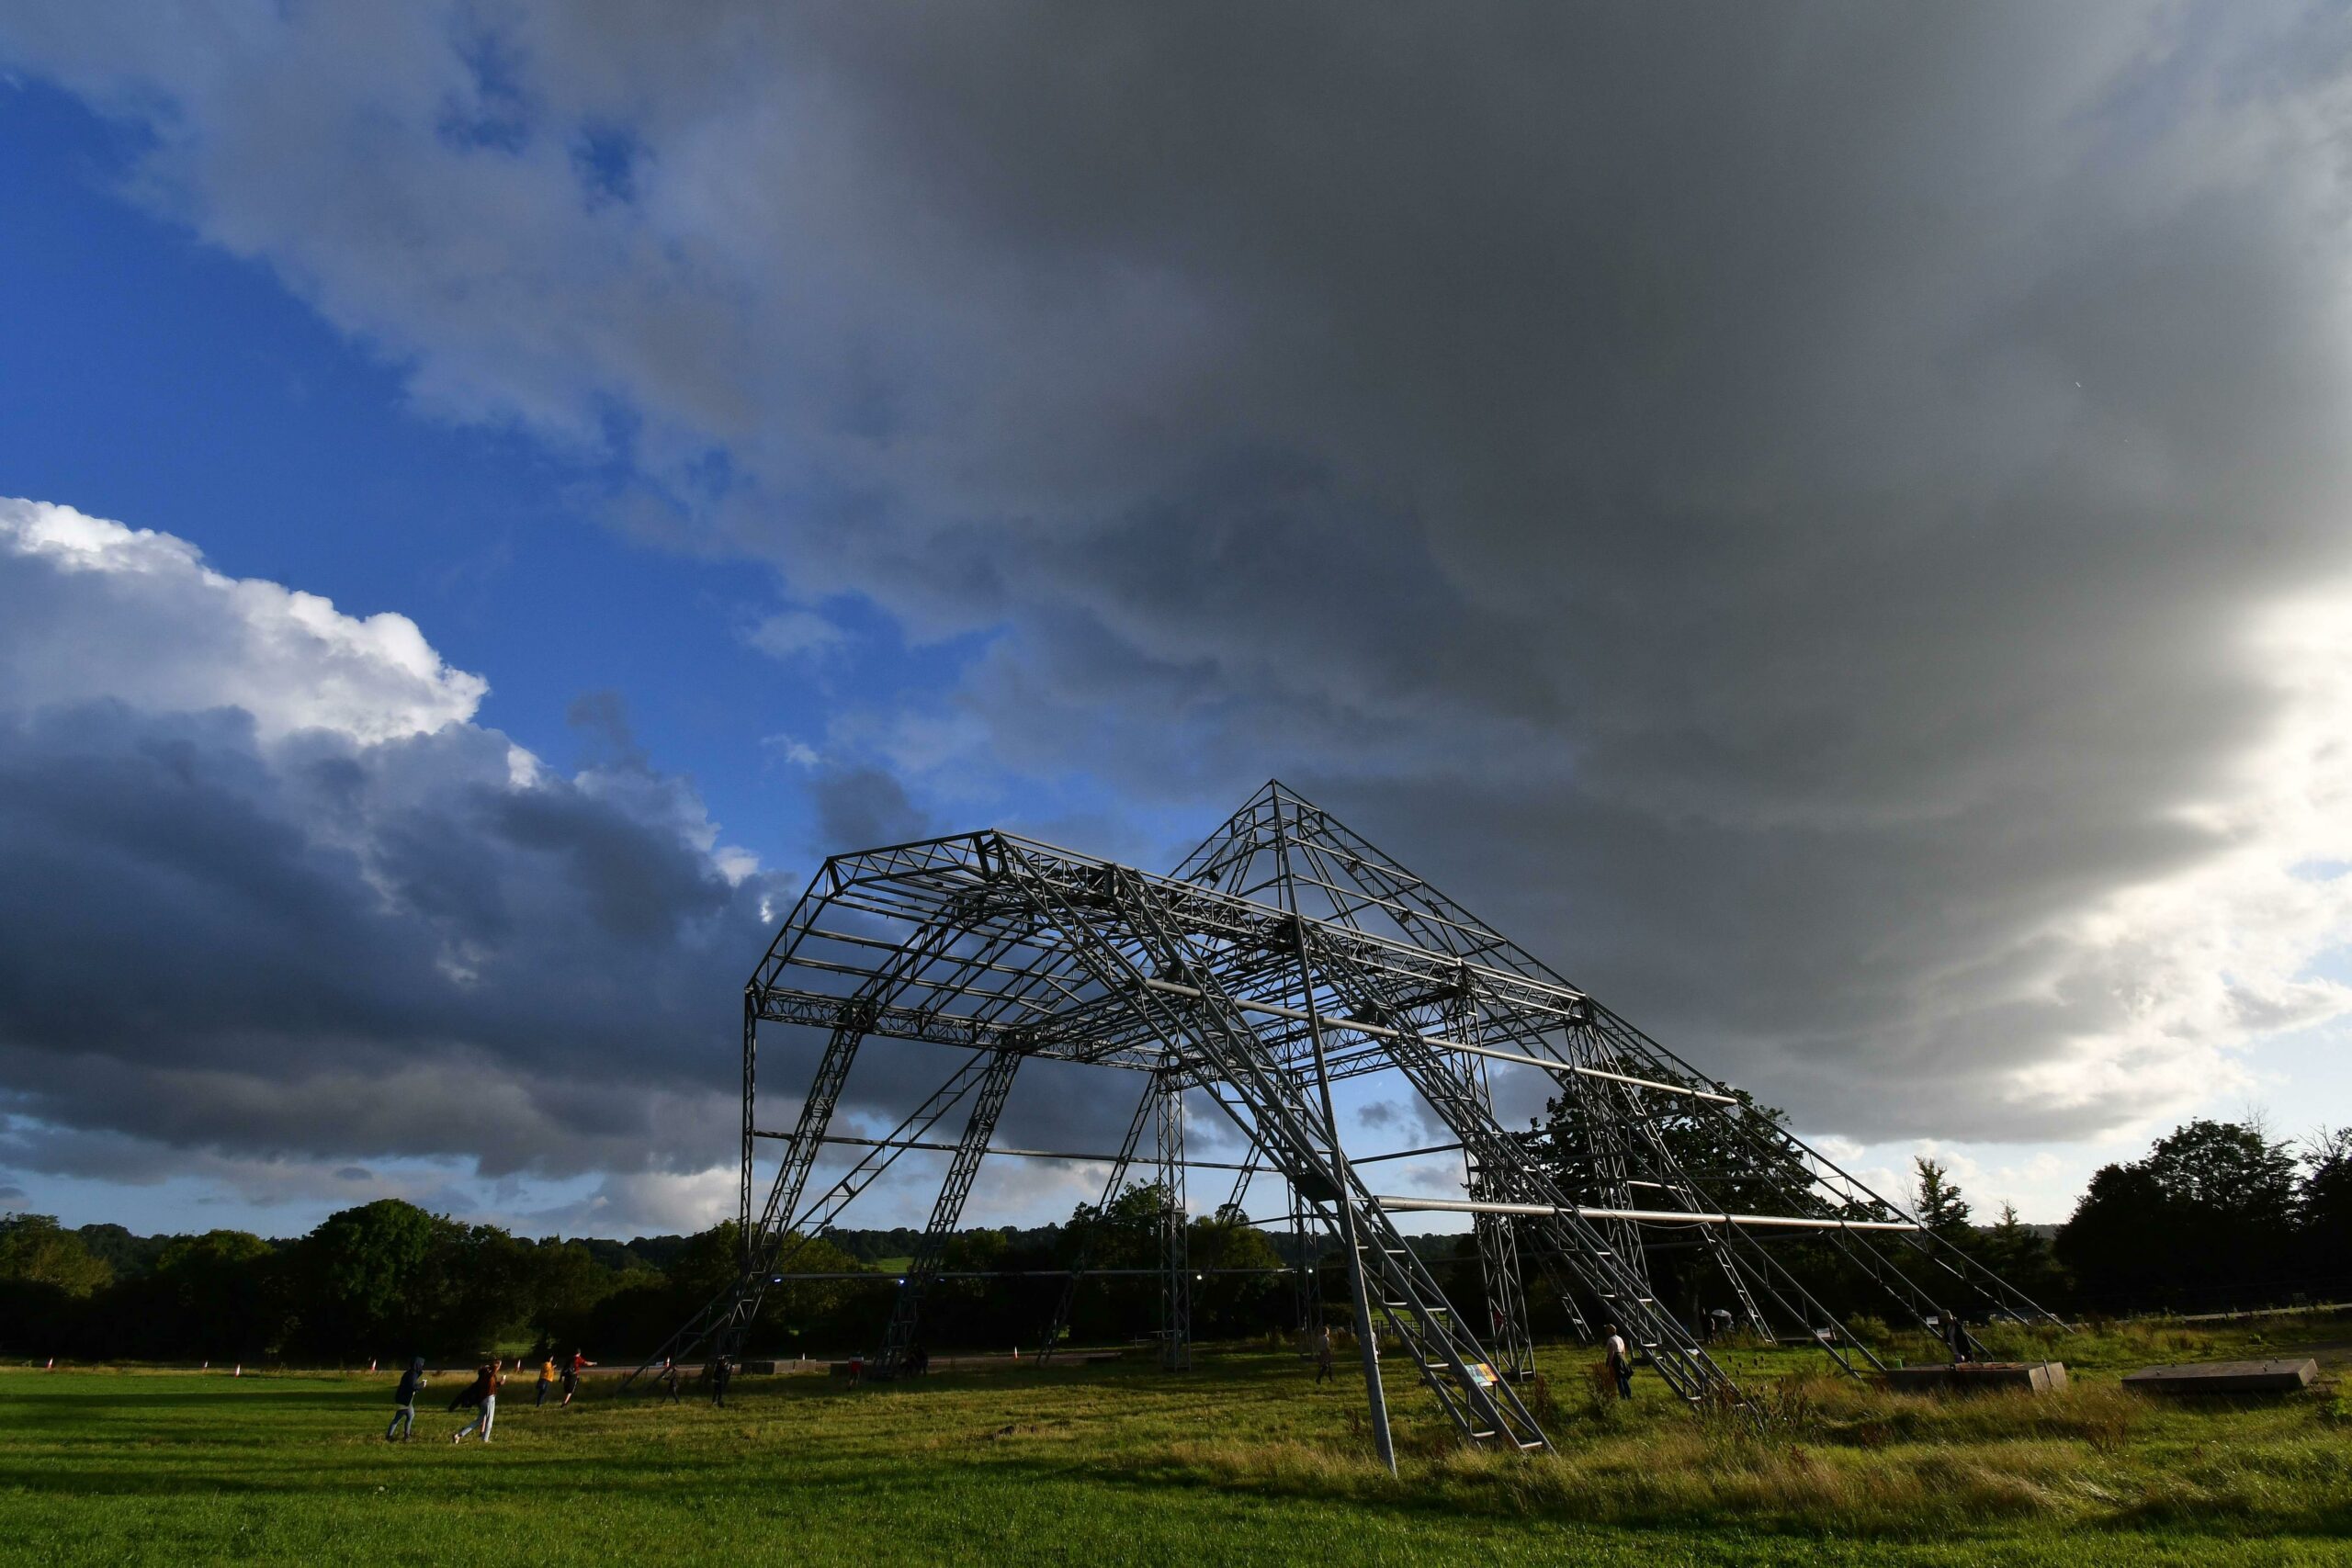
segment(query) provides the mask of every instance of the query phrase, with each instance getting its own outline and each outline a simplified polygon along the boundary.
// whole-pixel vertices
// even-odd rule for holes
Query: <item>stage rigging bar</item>
[[[1076,1276],[1084,1279],[1116,1277],[1164,1278],[1164,1268],[1104,1268],[1080,1269],[1058,1269],[977,1270],[936,1270],[925,1277],[932,1280],[1065,1279]],[[904,1285],[904,1276],[882,1271],[811,1270],[769,1274],[768,1282],[777,1284],[805,1281],[862,1281],[879,1284]],[[1196,1276],[1272,1276],[1297,1273],[1295,1266],[1255,1266],[1203,1268],[1187,1270]]]
[[[944,1142],[884,1139],[825,1134],[818,1141],[822,1144],[914,1151],[956,1153],[959,1145]],[[988,1156],[1002,1156],[1100,1164],[1117,1163],[1119,1156],[1113,1154],[1068,1152],[991,1145],[981,1152]],[[1460,1144],[1445,1144],[1351,1157],[1351,1166],[1459,1151]],[[1262,1164],[1251,1168],[1242,1163],[1188,1158],[1181,1163],[1192,1168],[1233,1170],[1254,1168],[1270,1177],[1277,1173]],[[753,1138],[788,1142],[794,1134],[755,1129]]]
[[[1738,1226],[1907,1232],[1918,1232],[1926,1227],[1912,1221],[1868,1221],[1825,1217],[1782,1216],[1587,1207],[1382,1195],[1373,1201],[1388,1212],[1424,1212],[1488,1213],[1515,1216],[1542,1217],[1568,1213],[1583,1219],[1685,1224],[1727,1224]]]

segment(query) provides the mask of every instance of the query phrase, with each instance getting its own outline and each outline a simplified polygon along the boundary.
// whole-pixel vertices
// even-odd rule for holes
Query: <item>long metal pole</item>
[[[1312,968],[1295,904],[1295,895],[1287,886],[1289,868],[1286,838],[1278,833],[1277,849],[1287,897],[1292,900],[1292,937],[1299,969],[1319,1102],[1331,1156],[1331,1176],[1342,1244],[1346,1250],[1353,1318],[1363,1361],[1374,1441],[1377,1457],[1394,1476],[1397,1470],[1379,1360],[1378,1342],[1373,1329],[1362,1249],[1351,1192],[1351,1180],[1340,1136]]]
[[[753,1161],[756,1138],[754,1099],[758,1010],[754,995],[748,988],[745,993],[742,1032],[741,1190],[739,1217],[740,1268],[747,1271],[752,1267],[756,1244],[752,1233]]]

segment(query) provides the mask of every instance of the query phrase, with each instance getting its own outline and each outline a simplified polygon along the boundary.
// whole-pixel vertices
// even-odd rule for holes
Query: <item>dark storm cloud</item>
[[[699,1159],[732,1076],[728,994],[762,939],[755,905],[765,878],[730,888],[666,823],[646,823],[556,780],[519,793],[506,784],[506,743],[478,729],[356,748],[311,739],[342,754],[282,771],[254,747],[250,718],[232,712],[153,718],[110,706],[46,712],[0,726],[0,1066],[16,1112],[56,1123],[110,1127],[172,1144],[308,1153],[439,1154],[479,1157],[486,1170],[569,1171]],[[695,1126],[662,1125],[665,1100],[712,1097]],[[322,770],[335,776],[331,807],[311,785]],[[420,771],[438,781],[428,795],[413,792]]]
[[[911,803],[900,781],[886,771],[871,766],[825,767],[809,782],[808,789],[817,815],[818,841],[831,853],[909,842],[930,836],[933,829],[923,813]]]
[[[2252,1027],[2328,1016],[2344,998],[2299,976],[2341,912],[2280,897],[2231,852],[2284,872],[2317,832],[2313,691],[2341,689],[2338,654],[2260,641],[2277,603],[2352,576],[2340,508],[2352,397],[2342,221],[2346,30],[2333,9],[2236,5],[2150,8],[1060,6],[324,11],[119,29],[75,6],[10,20],[23,59],[157,132],[141,187],[221,245],[269,261],[334,321],[408,357],[425,406],[594,440],[614,396],[639,415],[622,518],[646,536],[773,559],[801,598],[863,592],[924,633],[996,627],[959,694],[982,751],[930,764],[1091,775],[1150,800],[1222,805],[1272,773],[1307,787],[1582,980],[1819,1125],[1864,1134],[2064,1135],[2180,1100]],[[619,854],[531,847],[537,818],[485,830],[583,879],[582,911],[639,915],[594,889],[650,882],[658,920],[695,921],[695,887]],[[827,831],[846,844],[918,829],[903,791],[847,763],[816,785]],[[430,879],[438,919],[495,924],[502,888],[455,865]],[[487,28],[516,82],[484,83],[467,42]],[[577,151],[626,127],[627,180]],[[498,137],[452,141],[443,126],[495,111]]]

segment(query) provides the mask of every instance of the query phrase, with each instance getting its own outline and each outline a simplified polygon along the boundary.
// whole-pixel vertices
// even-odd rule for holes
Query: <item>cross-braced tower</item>
[[[1188,1364],[1191,1307],[1182,1175],[1211,1162],[1186,1158],[1182,1101],[1189,1090],[1231,1121],[1250,1148],[1230,1201],[1240,1204],[1260,1171],[1287,1187],[1286,1219],[1316,1235],[1299,1254],[1302,1311],[1313,1311],[1311,1251],[1329,1244],[1340,1252],[1380,1455],[1394,1467],[1378,1346],[1384,1335],[1466,1441],[1548,1446],[1511,1384],[1532,1366],[1521,1267],[1531,1263],[1581,1329],[1605,1314],[1685,1401],[1740,1402],[1700,1330],[1655,1298],[1648,1253],[1661,1244],[1697,1249],[1757,1332],[1813,1337],[1846,1371],[1880,1362],[1805,1280],[1822,1258],[1882,1295],[1890,1319],[1918,1323],[1957,1309],[1977,1318],[2053,1319],[1734,1093],[1676,1056],[1302,797],[1272,783],[1166,876],[992,829],[831,858],[782,925],[744,993],[741,1275],[648,1362],[712,1346],[730,1353],[799,1248],[910,1147],[951,1154],[924,1240],[903,1277],[872,1369],[887,1381],[915,1341],[923,1298],[985,1155],[1079,1156],[990,1147],[1018,1065],[1033,1055],[1148,1074],[1125,1140],[1108,1163],[1104,1206],[1116,1195],[1150,1123],[1162,1201],[1159,1230],[1163,1363]],[[873,1036],[926,1042],[964,1052],[944,1082],[881,1138],[835,1134],[831,1118],[862,1043]],[[1430,1149],[1350,1153],[1332,1086],[1373,1073],[1400,1078],[1448,1140]],[[1450,1300],[1395,1224],[1414,1211],[1471,1215],[1485,1299],[1474,1311]],[[759,1124],[756,1069],[762,1027],[811,1032],[824,1046],[789,1132]],[[1534,1073],[1563,1109],[1550,1135],[1511,1132],[1496,1119],[1492,1073]],[[1381,1193],[1374,1185],[1384,1158],[1459,1154],[1462,1197]],[[863,1153],[812,1200],[806,1193],[820,1154],[836,1145]],[[930,1143],[934,1127],[968,1100],[960,1138]],[[762,1195],[753,1156],[773,1143],[782,1156]],[[1090,1256],[1082,1237],[1048,1352]],[[1771,1243],[1794,1234],[1814,1240],[1804,1262]]]

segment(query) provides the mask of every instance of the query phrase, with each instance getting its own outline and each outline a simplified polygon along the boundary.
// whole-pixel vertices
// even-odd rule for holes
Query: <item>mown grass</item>
[[[591,1393],[570,1411],[532,1409],[527,1386],[503,1400],[493,1447],[448,1445],[459,1419],[428,1399],[416,1443],[385,1445],[389,1377],[0,1371],[0,1558],[49,1562],[637,1562],[1130,1563],[1244,1562],[2022,1564],[2352,1562],[2352,1410],[2334,1390],[2283,1401],[2158,1405],[2117,1386],[2119,1371],[2152,1361],[2262,1353],[2352,1330],[2309,1323],[2225,1332],[2140,1325],[2069,1337],[2059,1351],[2079,1373],[2062,1394],[1947,1399],[1887,1393],[1826,1373],[1802,1351],[1729,1352],[1769,1418],[1762,1431],[1737,1418],[1692,1419],[1646,1378],[1630,1408],[1591,1395],[1577,1351],[1548,1352],[1555,1374],[1539,1396],[1559,1452],[1532,1459],[1462,1451],[1428,1418],[1420,1394],[1396,1389],[1404,1474],[1393,1480],[1366,1456],[1359,1382],[1316,1390],[1296,1358],[1262,1349],[1206,1355],[1193,1373],[1170,1378],[1139,1364],[963,1372],[856,1393],[823,1377],[745,1378],[725,1411]]]

